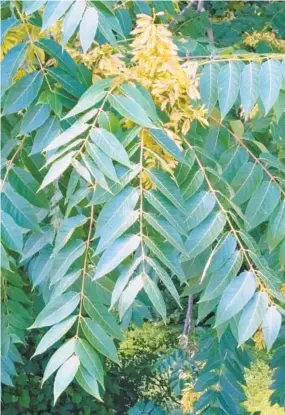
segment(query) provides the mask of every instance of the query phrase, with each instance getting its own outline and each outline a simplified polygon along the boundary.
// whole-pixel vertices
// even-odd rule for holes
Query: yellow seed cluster
[[[191,126],[191,122],[197,119],[202,123],[207,124],[206,117],[206,111],[204,107],[194,108],[190,101],[200,99],[198,87],[197,65],[190,62],[181,65],[176,46],[173,41],[172,34],[164,24],[155,24],[155,17],[144,15],[138,15],[137,23],[136,27],[133,31],[134,39],[131,46],[133,55],[132,61],[134,65],[130,70],[128,74],[130,78],[134,78],[150,91],[156,104],[169,115],[169,121],[164,125],[168,130],[168,135],[179,145],[181,145],[181,140],[179,134],[186,134]],[[145,150],[145,160],[147,167],[159,167],[172,173],[177,165],[176,160],[171,156],[160,148],[149,135],[144,134],[144,147],[150,151]],[[145,187],[150,187],[150,181],[146,173],[142,173],[142,175]]]
[[[284,296],[285,294],[285,284],[284,282],[281,286],[280,291]]]
[[[183,412],[184,413],[188,413],[193,411],[195,403],[201,395],[201,393],[199,392],[194,392],[193,387],[191,384],[184,389],[181,401],[181,405]]]
[[[256,349],[261,350],[265,349],[265,343],[263,333],[261,329],[259,329],[255,334],[253,340],[254,340]]]
[[[251,365],[250,369],[245,369],[245,375],[246,385],[244,388],[246,395],[247,399],[244,405],[246,410],[250,413],[258,412],[262,415],[284,415],[284,410],[280,406],[276,404],[272,406],[270,404],[270,397],[274,391],[271,389],[272,381],[272,377],[273,371],[264,361],[258,360]]]
[[[189,62],[181,66],[176,47],[173,41],[172,34],[164,24],[156,24],[153,17],[145,15],[138,15],[137,25],[135,29],[132,33],[136,37],[132,43],[133,57],[132,61],[136,64],[132,69],[133,76],[150,91],[157,105],[169,115],[169,123],[166,125],[178,133],[186,134],[190,127],[192,121],[197,119],[202,123],[207,124],[206,117],[206,111],[204,107],[194,108],[190,101],[199,99],[197,69],[196,64]]]
[[[67,50],[77,63],[82,63],[90,69],[92,69],[93,75],[93,82],[99,79],[104,78],[111,76],[124,74],[126,70],[126,66],[123,60],[123,54],[111,45],[106,44],[101,46],[96,46],[87,53],[85,54],[81,53],[77,48],[66,47]]]
[[[275,33],[271,31],[254,31],[253,33],[249,34],[248,34],[244,37],[243,42],[244,44],[253,48],[254,48],[261,42],[266,42],[270,45],[278,49],[280,52],[285,53],[285,40],[283,39],[279,39],[277,38]]]

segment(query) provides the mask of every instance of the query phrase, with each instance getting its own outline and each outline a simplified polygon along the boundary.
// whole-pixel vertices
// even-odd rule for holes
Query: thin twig
[[[8,175],[12,167],[13,163],[16,158],[18,154],[22,149],[24,145],[26,137],[25,135],[21,142],[18,148],[10,160],[7,161],[6,171],[2,182],[0,192],[3,189],[6,182],[8,178]]]
[[[144,245],[143,224],[143,189],[142,174],[143,168],[144,148],[144,143],[143,136],[144,130],[142,130],[142,133],[140,147],[140,175],[140,237],[141,241],[142,261],[143,271],[145,274],[145,256]]]
[[[32,38],[27,27],[27,23],[26,18],[22,15],[20,10],[19,9],[15,3],[15,7],[18,14],[23,24],[28,37],[31,44],[34,48],[34,53],[37,59],[41,70],[46,80],[48,86],[51,92],[54,92],[50,84],[44,68],[42,64],[38,54],[36,50],[36,47]]]
[[[88,272],[87,273],[88,267],[88,257],[89,249],[91,241],[93,223],[94,219],[94,205],[91,205],[90,220],[88,235],[86,243],[85,255],[84,260],[84,264],[82,274],[82,283],[80,295],[80,301],[78,319],[77,328],[75,337],[78,338],[79,329],[80,321],[82,317],[82,311],[84,295],[85,279],[86,276]]]

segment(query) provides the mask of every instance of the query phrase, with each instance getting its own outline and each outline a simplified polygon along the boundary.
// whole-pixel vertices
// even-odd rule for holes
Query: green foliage
[[[180,333],[180,326],[171,324],[167,325],[147,322],[141,328],[133,326],[126,332],[126,336],[120,345],[120,356],[122,364],[120,369],[116,368],[115,375],[121,391],[125,394],[120,394],[118,400],[116,399],[117,408],[122,412],[134,404],[138,400],[152,399],[156,401],[154,402],[167,404],[168,401],[175,400],[170,390],[168,377],[163,373],[160,374],[152,368],[159,358],[172,352],[178,346],[178,337]]]
[[[245,404],[246,409],[250,412],[259,412],[261,415],[269,413],[273,415],[280,415],[285,414],[283,410],[280,406],[276,404],[272,406],[270,403],[270,397],[272,393],[272,389],[270,387],[272,380],[272,371],[268,364],[261,360],[258,360],[252,364],[250,368],[246,370],[245,376],[246,384],[245,392],[247,400]]]
[[[25,342],[27,329],[49,328],[36,348],[36,355],[54,350],[44,369],[43,381],[54,375],[54,402],[76,383],[100,402],[104,395],[106,369],[126,358],[127,350],[123,343],[119,357],[119,344],[129,326],[160,315],[166,321],[167,310],[164,287],[180,305],[180,296],[196,295],[199,320],[207,324],[205,339],[201,341],[194,361],[207,361],[193,385],[194,391],[201,393],[196,410],[207,414],[210,404],[217,414],[242,414],[244,369],[250,362],[246,351],[236,347],[249,341],[260,328],[268,349],[280,347],[285,300],[284,294],[285,242],[284,200],[285,63],[278,37],[285,31],[279,20],[285,12],[278,2],[257,4],[209,4],[205,11],[173,2],[121,2],[25,1],[3,3],[2,38],[3,43],[2,150],[2,287],[3,309],[2,382],[11,387],[16,374],[15,363],[22,362],[16,346]],[[260,28],[261,23],[274,31],[276,48],[271,52],[253,52],[249,42],[241,38],[242,33]],[[275,359],[274,400],[284,406],[284,378],[280,374],[283,361]],[[171,342],[160,327],[158,335],[147,329],[153,335],[158,354],[167,352]],[[152,360],[135,329],[132,341],[139,349],[138,358]],[[35,317],[32,311],[35,297],[39,302]]]

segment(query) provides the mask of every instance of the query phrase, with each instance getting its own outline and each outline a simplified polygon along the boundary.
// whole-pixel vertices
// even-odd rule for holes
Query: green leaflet
[[[111,303],[111,307],[112,309],[119,299],[121,295],[128,283],[133,274],[141,262],[142,261],[142,257],[140,257],[136,259],[130,264],[125,266],[120,267],[120,274],[117,280],[113,290],[112,292]]]
[[[232,279],[236,276],[240,269],[242,265],[242,261],[243,259],[242,255],[240,251],[236,251],[223,266],[214,273],[209,274],[209,281],[200,300],[202,302],[211,300],[221,295]]]
[[[241,75],[240,88],[241,104],[244,110],[247,115],[250,113],[258,98],[259,94],[259,77],[260,67],[256,62],[251,62],[244,67]]]
[[[48,118],[50,114],[50,109],[49,105],[43,104],[45,105],[36,104],[38,105],[31,105],[26,112],[23,117],[21,122],[20,133],[22,135],[26,135],[37,129],[43,125]]]
[[[23,247],[23,238],[21,229],[15,222],[11,216],[4,212],[1,212],[1,235],[3,244],[8,248],[17,252],[21,252]]]
[[[116,363],[119,363],[119,359],[118,357],[116,348],[113,341],[98,324],[94,323],[90,318],[85,318],[81,320],[81,326],[84,334],[89,341],[97,351],[110,359]]]
[[[50,108],[59,119],[60,117],[63,109],[63,105],[59,93],[53,92],[47,90],[42,92],[38,100],[38,105],[39,103],[44,104],[48,104]]]
[[[184,225],[184,218],[180,211],[175,208],[161,193],[155,190],[147,190],[144,194],[146,200],[162,215],[171,223],[178,232],[184,235],[188,235]]]
[[[172,245],[179,251],[187,255],[187,251],[185,247],[184,243],[180,235],[172,225],[168,223],[165,219],[160,218],[159,216],[144,212],[143,218],[158,232]]]
[[[81,20],[86,7],[86,6],[85,2],[75,2],[66,14],[64,18],[63,25],[63,30],[62,28],[63,33],[62,42],[63,46],[65,45],[76,30]]]
[[[266,113],[268,113],[275,103],[278,97],[281,85],[282,79],[281,65],[280,65],[279,61],[273,59],[269,59],[261,65],[260,73],[259,78],[259,94],[265,108]]]
[[[14,26],[19,25],[19,20],[16,19],[16,17],[12,16],[5,19],[5,17],[2,21],[1,28],[1,34],[0,36],[1,42],[2,45],[4,38],[9,30],[14,27]],[[7,2],[6,5],[4,2],[4,6],[7,6]],[[1,3],[1,7],[2,9],[2,5]]]
[[[7,289],[7,291],[8,297],[17,302],[23,303],[24,304],[28,304],[29,302],[29,300],[27,296],[24,291],[20,288],[9,285]],[[23,328],[27,328],[25,325]]]
[[[118,94],[114,95],[110,95],[108,99],[111,105],[119,114],[125,118],[134,122],[137,124],[147,128],[155,128],[148,116],[141,106],[134,100],[129,97],[125,97],[121,95]]]
[[[187,149],[184,155],[185,159],[184,163],[180,163],[178,167],[177,167],[175,171],[175,175],[177,182],[180,186],[184,183],[188,176],[192,168],[195,161],[195,152],[196,151]]]
[[[60,83],[64,89],[66,91],[74,97],[78,98],[85,92],[86,88],[85,86],[74,77],[74,75],[71,75],[64,70],[60,68],[55,67],[51,67],[48,71],[48,75],[52,77],[56,82]]]
[[[75,169],[79,175],[80,176],[84,179],[87,183],[92,184],[92,179],[88,169],[84,166],[78,161],[75,159],[73,159],[72,164],[72,165]]]
[[[262,153],[260,153],[259,158],[262,161],[266,164],[279,170],[283,172],[285,172],[285,165],[276,157],[273,154],[266,152]]]
[[[188,180],[184,182],[181,189],[183,197],[186,200],[193,196],[200,188],[202,185],[204,181],[204,172],[200,170],[197,170],[194,174],[189,177],[188,176]]]
[[[81,366],[80,366],[76,374],[75,378],[81,387],[88,393],[92,396],[93,396],[100,401],[102,401],[102,399],[100,395],[99,390],[98,384],[95,378],[89,375],[88,371]]]
[[[72,161],[73,157],[76,152],[72,151],[67,154],[61,158],[56,161],[52,166],[45,177],[39,189],[40,190],[41,190],[57,179],[59,178],[70,165]]]
[[[205,250],[209,246],[213,243],[223,230],[226,223],[226,218],[222,211],[211,213],[200,225],[193,229],[186,241],[186,248],[188,252],[187,258],[189,259],[193,258]]]
[[[125,314],[129,309],[135,300],[136,297],[143,287],[144,286],[142,277],[142,273],[132,279],[120,297],[118,307],[121,321]]]
[[[147,236],[144,236],[144,241],[148,247],[155,255],[167,267],[183,282],[185,281],[185,276],[177,257],[171,245],[165,243],[163,244]]]
[[[6,252],[1,242],[1,260],[2,258],[1,265],[1,269],[5,269],[8,270],[10,269],[9,264],[9,260]]]
[[[260,325],[265,315],[266,311],[268,307],[268,295],[264,292],[257,292],[243,310],[239,321],[238,330],[239,346],[245,342],[250,338],[251,338],[256,331]]]
[[[131,144],[133,141],[137,136],[142,127],[136,125],[127,130],[122,133],[119,134],[119,138],[120,142],[124,145],[125,149],[129,144]]]
[[[283,200],[276,209],[270,219],[268,226],[267,237],[267,241],[271,251],[272,250],[275,249],[278,244],[284,239],[285,235],[285,201]]]
[[[110,191],[109,187],[104,175],[99,169],[91,158],[86,155],[82,155],[82,159],[88,170],[91,174],[95,180],[95,182],[99,184],[102,188],[108,191]]]
[[[166,306],[162,295],[155,282],[146,274],[142,274],[143,287],[145,291],[153,306],[163,319],[164,321],[166,318]]]
[[[101,237],[95,252],[95,254],[99,254],[107,248],[119,237],[124,233],[138,220],[139,216],[139,211],[138,211],[127,212],[129,211],[124,212],[124,211],[120,212],[109,224],[108,226],[104,226],[104,232]]]
[[[199,380],[195,383],[194,390],[196,392],[200,392],[204,391],[204,389],[208,388],[213,385],[217,383],[219,379],[219,375],[217,373],[210,371],[204,373],[197,379]]]
[[[30,105],[32,101],[36,98],[43,82],[44,77],[42,72],[38,71],[33,72],[29,73],[23,77],[16,83],[12,86],[8,92],[4,105],[4,115],[11,114],[21,111]]]
[[[2,192],[1,197],[2,210],[11,216],[14,220],[18,226],[28,229],[32,229],[36,230],[41,231],[38,224],[38,220],[34,211],[32,207],[26,200],[26,199],[19,195],[15,192],[9,187],[5,186]]]
[[[138,84],[134,87],[128,84],[125,84],[120,87],[120,89],[126,96],[135,101],[139,103],[140,105],[144,110],[150,119],[156,124],[160,124],[160,121],[157,116],[155,104],[154,103],[151,95],[142,85]]]
[[[218,297],[208,301],[199,303],[198,308],[198,317],[197,322],[199,323],[204,319],[215,309],[219,302],[219,298]]]
[[[42,208],[48,208],[49,202],[48,200],[43,192],[38,192],[38,182],[34,178],[29,172],[18,167],[14,166],[11,170],[9,174],[9,182],[17,193],[24,197],[27,201],[36,206]]]
[[[98,167],[102,172],[102,173],[110,179],[116,182],[119,182],[116,171],[112,162],[110,158],[94,144],[88,143],[86,146],[87,151],[90,156],[94,161]]]
[[[53,260],[51,257],[51,249],[50,247],[46,247],[32,262],[33,266],[31,272],[31,278],[33,282],[33,285],[36,286],[42,283],[48,276],[53,264]]]
[[[75,322],[77,318],[77,316],[72,316],[61,322],[56,324],[48,330],[44,336],[42,338],[36,349],[35,354],[34,352],[33,357],[43,353],[59,340],[69,331]]]
[[[223,177],[228,181],[234,180],[233,179],[240,168],[240,166],[247,162],[249,157],[248,152],[248,151],[241,147],[237,146],[233,146],[233,147],[224,152],[221,157],[219,161],[223,169]]]
[[[111,314],[105,306],[99,302],[93,302],[86,296],[83,303],[84,304],[84,308],[86,312],[94,322],[98,323],[106,332],[106,333],[115,338],[122,340],[122,333],[118,324],[115,317]]]
[[[185,204],[179,189],[175,183],[168,174],[160,170],[156,169],[147,170],[147,174],[148,174],[151,180],[155,185],[163,194],[165,196],[183,213],[185,213]]]
[[[88,88],[80,98],[78,102],[74,107],[64,118],[68,118],[76,115],[94,106],[104,98],[107,94],[106,89],[112,84],[112,79],[103,79],[105,80],[100,80]]]
[[[89,125],[84,123],[78,122],[53,139],[43,150],[48,151],[56,149],[70,142],[75,138],[84,133],[89,127]]]
[[[67,0],[63,2],[61,1],[57,1],[47,2],[47,3],[44,9],[42,24],[42,31],[46,30],[47,29],[55,24],[57,20],[61,18],[70,6],[74,1],[75,0]]]
[[[96,205],[105,203],[111,200],[112,196],[116,195],[128,184],[138,175],[141,170],[141,166],[139,163],[135,165],[129,170],[122,166],[116,166],[115,170],[116,170],[120,183],[108,182],[110,191],[108,192],[103,189],[98,187],[95,191],[91,200],[91,203]]]
[[[85,251],[85,243],[81,240],[74,240],[69,242],[66,246],[53,256],[53,264],[50,273],[51,282],[49,283],[52,285],[58,282],[64,276],[71,266],[76,260],[82,256]]]
[[[234,253],[237,245],[237,242],[234,236],[230,233],[227,233],[223,238],[219,245],[215,247],[215,252],[213,256],[210,265],[209,263],[208,273],[213,273],[220,269],[228,260]]]
[[[240,80],[240,68],[238,62],[231,61],[222,67],[219,73],[218,80],[218,87],[219,105],[222,117],[223,119],[230,110],[234,104],[237,98],[239,92]]]
[[[48,146],[50,142],[52,142],[54,138],[58,136],[60,132],[60,124],[56,117],[49,117],[42,127],[38,129],[36,133],[31,152],[31,155],[42,152],[44,148]]]
[[[75,376],[78,370],[80,363],[80,362],[77,356],[73,355],[65,362],[63,364],[59,369],[56,375],[54,383],[54,405],[59,397],[69,385],[71,383]]]
[[[90,344],[85,339],[77,338],[75,345],[75,352],[79,358],[82,366],[86,369],[90,376],[94,377],[104,388],[104,371],[103,366],[100,359],[98,355]]]
[[[219,303],[216,315],[216,326],[217,326],[226,321],[231,319],[231,318],[242,310],[252,297],[254,295],[256,288],[256,283],[254,275],[250,271],[245,271],[232,281],[223,293],[223,294]]]
[[[110,24],[110,20],[108,19],[106,15],[100,12],[99,15],[98,27],[100,32],[108,42],[112,45],[116,45],[117,43],[116,38],[112,30],[112,28]],[[99,3],[98,1],[97,4]]]
[[[23,63],[26,55],[27,44],[21,43],[15,46],[7,52],[4,58],[1,63],[1,88],[3,92],[12,85],[13,78]]]
[[[66,291],[78,280],[82,273],[80,269],[78,271],[67,273],[60,281],[53,285],[53,286],[52,292],[50,298],[53,299],[61,295]]]
[[[284,239],[280,246],[279,253],[279,258],[280,264],[282,269],[285,269],[285,239]]]
[[[214,208],[216,203],[216,199],[212,193],[204,191],[201,191],[195,195],[190,199],[186,203],[186,208],[189,213],[186,220],[187,226],[187,230],[190,230],[196,227],[211,213]]]
[[[160,145],[165,151],[171,155],[177,160],[181,162],[185,162],[184,156],[182,152],[172,139],[167,135],[164,131],[156,129],[152,129],[151,128],[150,133],[156,143]]]
[[[119,213],[123,213],[127,214],[133,211],[138,201],[139,197],[139,188],[127,187],[114,197],[108,202],[104,206],[101,211],[97,220],[96,227],[95,238],[103,235],[105,230],[115,219]]]
[[[70,150],[77,148],[75,151],[75,155],[80,149],[79,145],[83,145],[84,141],[83,137],[82,139],[78,139],[72,142],[72,143],[65,147],[57,151],[55,151],[47,152],[46,157],[47,160],[44,166],[46,168],[60,158],[70,152],[72,151]],[[73,163],[75,158],[75,156],[72,161]]]
[[[79,189],[71,196],[67,207],[65,217],[69,216],[72,209],[82,202],[85,199],[89,193],[89,189],[87,188],[83,188]]]
[[[94,277],[95,281],[96,280],[111,272],[115,268],[127,257],[135,251],[139,246],[141,241],[139,236],[129,234],[118,239],[104,252],[99,261],[97,267]]]
[[[246,226],[248,230],[252,229],[268,219],[278,203],[280,198],[280,191],[277,185],[269,181],[264,181],[255,192],[252,196],[248,203],[245,213],[246,222]]]
[[[209,112],[215,107],[218,97],[218,74],[220,69],[218,64],[210,64],[204,66],[201,74],[200,81],[200,92],[202,100]]]
[[[240,168],[233,179],[231,185],[235,192],[235,195],[233,199],[234,203],[241,204],[248,200],[261,184],[263,177],[263,169],[257,164],[250,162],[245,162]]]
[[[93,7],[86,7],[86,9],[81,22],[80,27],[80,40],[82,47],[84,53],[86,53],[91,45],[94,39],[97,30],[98,24],[98,11]]]
[[[71,356],[72,356],[75,350],[75,340],[76,339],[72,338],[62,345],[56,351],[52,356],[47,364],[46,368],[43,375],[42,384]]]
[[[130,167],[130,161],[127,153],[125,149],[115,136],[115,135],[111,133],[103,128],[97,128],[91,131],[91,137],[95,144],[111,158],[128,167]]]
[[[275,306],[270,306],[267,310],[267,311],[262,321],[262,329],[264,337],[264,340],[267,347],[268,351],[271,349],[277,338],[280,330],[282,321],[282,317],[280,313]]]
[[[48,303],[40,313],[33,324],[30,328],[39,328],[53,325],[60,322],[70,315],[75,309],[78,305],[80,300],[80,294],[75,292],[70,291],[70,292],[62,294],[62,296],[56,298]]]
[[[76,228],[82,225],[86,222],[88,218],[83,215],[78,215],[64,219],[57,231],[56,238],[55,237],[53,256],[57,253],[64,247],[71,237]]]
[[[42,39],[37,42],[36,41],[36,46],[40,47],[42,49],[49,55],[54,58],[59,62],[59,66],[61,67],[67,72],[74,76],[77,76],[78,69],[76,64],[67,51],[63,50],[62,46],[50,39]]]
[[[179,306],[181,307],[179,296],[179,295],[173,282],[171,278],[161,265],[160,265],[158,261],[153,258],[147,257],[146,258],[147,263],[153,268],[153,269],[164,284]]]

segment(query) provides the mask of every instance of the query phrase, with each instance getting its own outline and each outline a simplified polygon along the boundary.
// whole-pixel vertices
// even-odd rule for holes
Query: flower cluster
[[[201,395],[201,393],[199,392],[194,392],[193,387],[190,383],[184,390],[183,393],[181,401],[181,405],[183,412],[183,413],[187,414],[193,411],[196,402]]]
[[[192,105],[191,100],[195,101],[199,99],[197,69],[197,65],[190,62],[181,65],[177,51],[177,47],[173,41],[172,34],[164,24],[155,24],[155,17],[144,15],[138,15],[137,25],[132,33],[135,37],[132,43],[133,58],[132,61],[135,65],[132,70],[134,78],[144,85],[151,93],[156,103],[169,117],[169,122],[165,125],[178,133],[186,134],[190,127],[192,121],[198,119],[201,123],[208,124],[205,117],[206,113],[205,107],[200,107],[196,108]]]
[[[253,33],[245,35],[243,42],[244,44],[253,48],[254,48],[261,42],[265,42],[272,46],[280,51],[280,52],[285,53],[285,40],[283,39],[278,39],[275,33],[271,31],[254,31]]]

